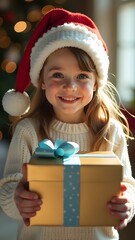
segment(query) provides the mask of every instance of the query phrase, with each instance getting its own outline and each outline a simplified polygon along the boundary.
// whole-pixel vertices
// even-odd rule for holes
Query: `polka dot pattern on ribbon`
[[[80,206],[80,165],[65,165],[64,168],[64,226],[79,226],[79,222]]]

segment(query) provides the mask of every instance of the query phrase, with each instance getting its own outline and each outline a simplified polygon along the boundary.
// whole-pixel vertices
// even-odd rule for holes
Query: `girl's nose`
[[[63,88],[68,89],[70,89],[76,91],[77,89],[77,83],[72,79],[66,79],[64,83]]]

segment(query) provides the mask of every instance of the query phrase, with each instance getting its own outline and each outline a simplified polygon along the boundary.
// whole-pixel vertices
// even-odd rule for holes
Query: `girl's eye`
[[[84,73],[80,74],[77,76],[77,79],[85,79],[89,78],[87,74],[82,74]]]
[[[63,74],[58,72],[57,72],[53,74],[53,77],[56,78],[64,78]]]

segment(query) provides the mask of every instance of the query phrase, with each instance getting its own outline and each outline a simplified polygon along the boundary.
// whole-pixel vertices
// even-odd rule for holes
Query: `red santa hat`
[[[37,88],[38,84],[39,75],[44,63],[48,56],[56,50],[65,47],[74,47],[79,48],[85,51],[91,58],[95,64],[98,75],[98,85],[103,86],[107,83],[109,62],[106,45],[102,38],[96,25],[90,18],[83,14],[79,13],[73,13],[63,9],[56,8],[47,13],[39,23],[33,33],[26,47],[19,66],[16,80],[16,84],[15,89],[11,89],[5,93],[2,102],[4,110],[12,116],[18,116],[22,115],[27,112],[30,106],[30,100],[28,94],[25,92],[30,84],[31,83]]]

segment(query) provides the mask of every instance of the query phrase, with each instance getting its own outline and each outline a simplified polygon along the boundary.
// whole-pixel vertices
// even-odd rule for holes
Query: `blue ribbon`
[[[77,143],[68,141],[64,141],[60,139],[57,139],[54,144],[50,140],[46,139],[42,140],[44,141],[39,142],[38,146],[35,151],[35,154],[40,157],[48,157],[53,158],[62,157],[67,158],[71,156],[72,155],[76,154],[79,150],[79,145]]]
[[[69,161],[64,161],[64,226],[70,227],[71,226],[79,226],[80,224],[80,158],[76,156],[74,156],[69,158]]]
[[[79,146],[77,143],[68,141],[64,141],[60,139],[57,139],[54,144],[50,141],[50,140],[46,139],[40,142],[39,142],[38,146],[35,151],[35,154],[40,157],[44,157],[44,158],[48,157],[52,158],[63,157],[64,171],[64,214],[64,220],[64,226],[79,226],[80,208],[80,160],[78,155],[71,157],[72,155],[76,154],[79,150]]]

